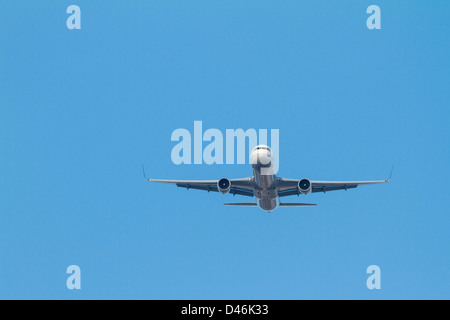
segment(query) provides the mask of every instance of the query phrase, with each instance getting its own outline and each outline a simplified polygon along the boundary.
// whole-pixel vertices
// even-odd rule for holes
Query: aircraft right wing
[[[146,178],[147,181],[161,183],[174,184],[178,187],[189,189],[193,189],[216,192],[219,192],[218,188],[218,184],[219,180],[174,180],[154,179],[150,179]],[[240,179],[228,179],[231,184],[229,192],[230,194],[237,195],[235,194],[253,197],[254,195],[253,191],[252,178],[242,178]]]

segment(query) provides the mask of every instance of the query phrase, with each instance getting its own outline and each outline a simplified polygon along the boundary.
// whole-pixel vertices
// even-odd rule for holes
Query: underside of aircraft
[[[239,179],[232,179],[224,178],[217,180],[175,180],[153,179],[146,178],[147,181],[160,183],[173,184],[181,188],[202,190],[210,192],[219,192],[223,194],[227,194],[240,195],[255,198],[257,202],[248,202],[224,203],[228,206],[258,207],[270,213],[278,207],[297,207],[314,206],[317,204],[305,203],[296,203],[280,202],[280,198],[295,195],[342,190],[354,189],[360,185],[377,184],[389,182],[390,178],[384,180],[362,181],[317,181],[304,178],[300,179],[288,179],[277,177],[273,172],[271,150],[268,146],[260,145],[254,148],[251,153],[251,160],[253,171],[253,176]]]

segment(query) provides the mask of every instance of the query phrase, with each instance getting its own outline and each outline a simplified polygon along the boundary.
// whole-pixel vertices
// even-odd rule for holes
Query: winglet
[[[394,166],[392,166],[389,178],[385,180],[385,182],[389,182],[391,179]]]
[[[144,165],[142,165],[142,169],[144,178],[148,181],[150,180],[146,177],[144,166]]]

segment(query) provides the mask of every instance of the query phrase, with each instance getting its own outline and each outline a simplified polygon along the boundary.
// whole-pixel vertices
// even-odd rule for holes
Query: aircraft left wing
[[[150,179],[146,178],[147,181],[154,182],[170,184],[174,184],[178,187],[189,189],[193,189],[216,192],[219,192],[217,185],[219,180],[174,180],[154,179]],[[250,178],[242,178],[238,179],[228,179],[231,183],[231,185],[229,193],[235,195],[237,194],[252,197],[254,196],[253,190],[252,179]]]
[[[344,190],[356,188],[360,185],[379,184],[388,182],[391,178],[384,180],[360,181],[311,181],[311,193],[321,192],[325,192],[339,190]],[[278,182],[278,188],[280,197],[292,195],[299,195],[298,184],[299,180],[291,179],[280,179]]]

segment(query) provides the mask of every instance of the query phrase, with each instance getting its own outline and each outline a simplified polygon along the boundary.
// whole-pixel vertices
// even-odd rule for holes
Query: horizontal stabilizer
[[[294,207],[311,206],[315,206],[318,204],[302,203],[280,203],[279,206],[282,207]]]
[[[231,206],[245,206],[252,207],[257,206],[257,204],[253,202],[249,202],[251,203],[224,203],[224,205]]]

